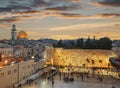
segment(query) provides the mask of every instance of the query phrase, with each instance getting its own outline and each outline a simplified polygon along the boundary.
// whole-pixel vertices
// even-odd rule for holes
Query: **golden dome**
[[[20,39],[28,39],[28,36],[26,32],[22,31],[21,31],[17,34],[17,38]]]

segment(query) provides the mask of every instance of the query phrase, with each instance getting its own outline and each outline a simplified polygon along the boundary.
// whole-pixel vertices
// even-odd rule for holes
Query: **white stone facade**
[[[34,62],[34,60],[31,60],[27,61],[23,61],[19,63],[14,64],[5,66],[1,68],[0,69],[0,88],[6,88],[13,87],[13,85],[17,84],[23,80],[24,80],[35,73],[35,72],[44,67],[45,62],[43,61],[38,62]],[[41,75],[43,72],[42,70],[39,74]]]

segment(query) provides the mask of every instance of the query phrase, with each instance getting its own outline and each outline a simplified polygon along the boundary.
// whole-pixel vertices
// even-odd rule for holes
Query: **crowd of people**
[[[76,73],[77,72],[66,73],[54,71],[52,72],[48,72],[50,73],[44,72],[40,77],[41,79],[45,79],[49,82],[51,83],[52,88],[54,88],[55,80],[57,76],[59,80],[65,82],[73,82],[77,80],[81,80],[81,82],[84,81],[85,83],[86,79],[88,79],[92,78],[92,77],[97,79],[99,82],[103,82],[104,81],[104,77],[100,75],[96,75],[95,78],[92,74],[92,76],[88,73],[90,72],[86,72]],[[36,86],[38,83],[38,81],[36,80],[29,79],[28,81],[27,79],[27,84],[32,85],[30,84],[35,83]],[[115,88],[115,86],[112,86],[112,88]],[[21,86],[22,85],[18,86],[21,87]]]

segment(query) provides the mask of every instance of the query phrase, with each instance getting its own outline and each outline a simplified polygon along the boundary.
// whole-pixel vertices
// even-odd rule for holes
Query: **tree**
[[[58,47],[63,47],[63,44],[61,38],[58,42]]]
[[[85,42],[85,44],[84,48],[87,49],[92,49],[93,48],[92,45],[92,41],[89,37]]]
[[[81,38],[77,40],[77,47],[79,48],[83,48],[84,44],[83,38]]]
[[[73,48],[76,48],[76,46],[74,41],[70,41],[68,45],[65,47],[71,49]]]
[[[107,37],[103,37],[105,38],[100,38],[97,42],[97,48],[102,49],[111,49],[112,47],[112,41]]]

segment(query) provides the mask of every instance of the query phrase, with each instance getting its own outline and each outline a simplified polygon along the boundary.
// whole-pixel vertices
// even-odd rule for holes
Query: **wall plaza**
[[[37,72],[35,71],[37,71],[42,68],[47,64],[50,64],[57,67],[56,68],[60,69],[58,70],[64,73],[77,72],[87,72],[89,71],[92,76],[92,74],[93,68],[97,68],[96,69],[94,74],[97,74],[98,71],[103,72],[98,74],[106,75],[110,75],[118,77],[116,76],[119,75],[115,72],[111,72],[111,68],[112,69],[114,68],[110,65],[109,58],[110,57],[116,56],[116,54],[110,50],[93,50],[71,49],[66,49],[56,48],[51,50],[49,49],[47,50],[46,54],[46,61],[34,62],[34,60],[22,61],[18,63],[5,66],[4,65],[1,69],[0,67],[0,83],[1,88],[7,88],[16,84],[23,81],[24,80],[28,80],[26,79]],[[46,71],[40,70],[42,71],[39,71],[39,76],[43,74],[43,72],[47,72],[49,69],[50,71],[50,66],[49,68],[45,69],[47,68],[43,69]],[[49,52],[52,51],[51,53]]]
[[[58,48],[54,50],[55,54],[53,61],[53,64],[58,67],[61,72],[87,72],[89,71],[92,75],[93,71],[93,68],[96,72],[96,73],[102,69],[105,69],[103,70],[102,70],[101,74],[104,75],[108,75],[113,74],[111,75],[116,75],[118,74],[114,73],[115,74],[111,73],[111,71],[113,68],[110,63],[109,60],[110,57],[116,57],[116,55],[113,51],[109,50],[92,50],[76,49],[65,49],[59,48],[58,50]]]

